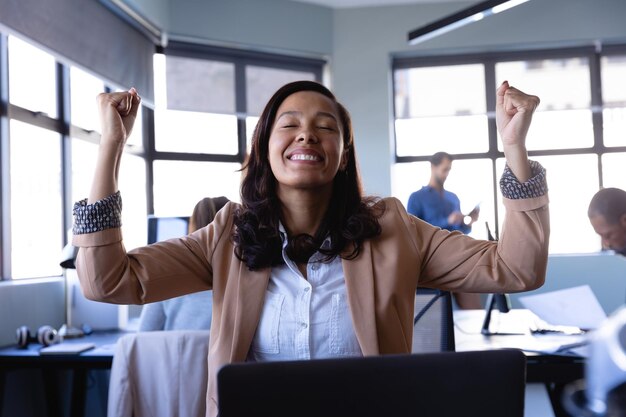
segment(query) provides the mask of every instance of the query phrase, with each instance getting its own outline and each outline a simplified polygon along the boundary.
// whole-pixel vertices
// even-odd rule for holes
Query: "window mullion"
[[[143,145],[146,170],[146,214],[154,214],[154,163],[156,150],[155,147],[155,124],[154,109],[144,106],[142,113],[143,120],[142,145]]]
[[[56,67],[57,75],[57,108],[61,131],[61,174],[62,184],[61,191],[62,195],[63,229],[63,245],[67,244],[67,230],[72,226],[72,203],[71,199],[72,195],[71,164],[71,148],[70,125],[71,124],[70,81],[69,68],[61,63],[57,63]]]
[[[244,162],[245,157],[247,150],[246,125],[246,118],[248,105],[247,104],[246,64],[244,60],[238,59],[234,61],[235,65],[235,105],[237,117],[238,154],[239,161]]]
[[[9,187],[10,183],[9,150],[8,113],[8,44],[8,37],[0,32],[0,249],[0,280],[10,276],[11,259],[10,222],[10,206]]]
[[[593,53],[589,54],[589,61],[591,96],[591,108],[594,142],[593,148],[598,156],[598,169],[599,187],[603,187],[602,162],[602,154],[606,149],[604,145],[603,134],[603,104],[602,91],[601,68],[601,59],[600,50]]]
[[[494,60],[487,59],[483,62],[485,73],[485,83],[486,105],[488,125],[489,146],[488,151],[489,157],[492,162],[493,200],[494,214],[494,235],[497,239],[499,235],[499,228],[498,197],[498,174],[496,171],[496,160],[500,154],[498,150],[498,133],[495,115],[496,101],[496,87],[495,64]]]

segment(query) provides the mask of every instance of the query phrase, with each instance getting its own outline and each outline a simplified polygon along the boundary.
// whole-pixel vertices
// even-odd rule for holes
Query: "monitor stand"
[[[497,335],[518,335],[524,333],[496,332],[492,332],[489,330],[491,319],[491,315],[495,306],[502,313],[507,313],[511,310],[509,298],[507,294],[491,293],[493,294],[489,294],[486,307],[486,313],[481,330],[481,334],[488,336]]]

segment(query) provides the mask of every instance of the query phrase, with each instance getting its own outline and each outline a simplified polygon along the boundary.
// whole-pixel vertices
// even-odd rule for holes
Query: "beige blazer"
[[[417,285],[464,292],[514,292],[535,289],[543,284],[547,262],[549,235],[548,196],[504,201],[507,213],[499,242],[480,241],[457,232],[449,232],[432,226],[408,214],[396,198],[385,199],[386,209],[380,220],[382,232],[377,238],[366,241],[357,259],[342,261],[350,309],[357,339],[364,355],[410,353],[412,344],[412,326],[415,291]],[[251,271],[234,255],[232,240],[234,203],[229,203],[218,214],[214,222],[188,236],[125,252],[121,230],[116,228],[74,237],[73,243],[80,248],[77,261],[77,269],[84,295],[89,299],[124,304],[140,304],[213,288],[214,300],[208,364],[207,416],[217,416],[216,374],[222,365],[245,360],[258,324],[271,269]]]

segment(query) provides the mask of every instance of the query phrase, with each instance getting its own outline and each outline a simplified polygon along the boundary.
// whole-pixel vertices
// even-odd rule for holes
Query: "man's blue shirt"
[[[452,231],[453,230],[458,230],[466,234],[471,231],[471,227],[462,223],[457,225],[448,225],[448,216],[455,211],[460,211],[460,199],[453,193],[444,189],[442,193],[430,186],[424,186],[418,191],[412,193],[409,199],[407,207],[407,211],[411,214],[435,226]]]

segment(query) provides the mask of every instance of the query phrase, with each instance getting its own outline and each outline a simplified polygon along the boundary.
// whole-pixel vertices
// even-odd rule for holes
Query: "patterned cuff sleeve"
[[[120,192],[117,192],[92,204],[87,204],[87,199],[82,200],[74,204],[73,213],[74,217],[73,234],[76,235],[92,233],[108,229],[121,227],[121,218],[122,202]]]
[[[521,183],[518,180],[507,165],[500,180],[500,185],[501,191],[504,197],[510,199],[519,199],[539,197],[547,193],[548,189],[546,179],[546,173],[545,168],[535,161],[530,161],[531,172],[532,176],[528,181]]]

